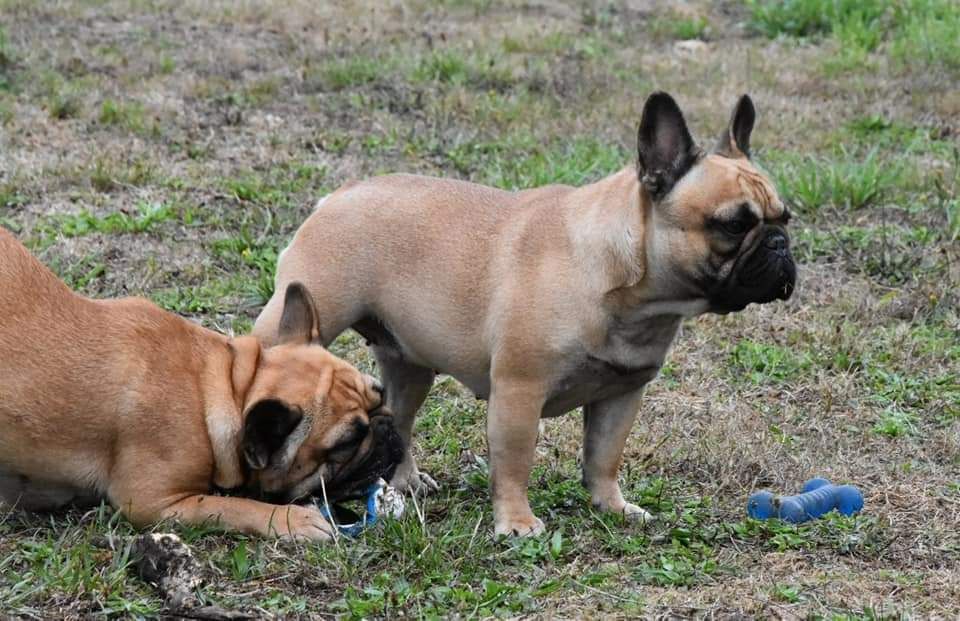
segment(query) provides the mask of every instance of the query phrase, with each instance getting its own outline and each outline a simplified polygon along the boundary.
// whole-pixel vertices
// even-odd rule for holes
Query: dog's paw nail
[[[534,516],[527,518],[523,518],[512,520],[504,520],[496,523],[494,531],[495,537],[527,537],[541,535],[545,530],[545,525],[540,519]]]
[[[440,487],[438,483],[429,475],[423,472],[419,473],[420,482],[420,486],[427,489],[431,491],[439,491]]]

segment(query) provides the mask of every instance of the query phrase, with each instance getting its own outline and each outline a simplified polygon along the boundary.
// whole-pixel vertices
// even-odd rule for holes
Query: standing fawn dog
[[[319,305],[321,342],[328,342],[350,326],[371,343],[402,438],[409,443],[415,413],[425,398],[437,371],[451,374],[489,403],[487,430],[496,534],[537,534],[545,527],[532,512],[526,495],[540,420],[584,406],[583,481],[597,507],[631,517],[649,517],[641,508],[624,500],[618,481],[622,452],[639,407],[643,387],[657,375],[683,318],[707,312],[725,313],[791,296],[796,272],[785,228],[789,215],[768,177],[751,163],[748,145],[756,113],[750,98],[742,96],[716,146],[707,153],[693,142],[677,103],[666,93],[655,93],[646,101],[638,134],[638,163],[586,187],[550,186],[514,193],[461,181],[395,174],[346,184],[320,202],[279,259],[277,289],[297,280],[324,294]],[[283,299],[275,294],[256,322],[254,334],[271,343],[281,337]],[[409,449],[392,482],[408,488],[436,484],[417,469]]]

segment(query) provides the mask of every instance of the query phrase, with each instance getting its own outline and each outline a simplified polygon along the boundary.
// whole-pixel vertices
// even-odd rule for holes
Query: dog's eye
[[[742,219],[733,219],[735,220],[724,221],[721,225],[726,232],[734,236],[738,236],[743,234],[750,229],[751,225],[746,221]]]

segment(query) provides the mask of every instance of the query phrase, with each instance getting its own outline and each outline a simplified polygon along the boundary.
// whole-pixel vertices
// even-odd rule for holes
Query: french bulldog
[[[324,540],[332,536],[332,528],[316,506],[298,503],[323,493],[330,502],[361,489],[381,476],[391,476],[404,450],[389,413],[382,405],[382,384],[330,353],[318,343],[318,320],[311,296],[299,282],[285,285],[277,332],[270,348],[251,336],[229,338],[162,309],[145,299],[95,300],[77,295],[34,257],[12,234],[0,227],[0,507],[45,510],[106,499],[136,525],[143,526],[169,518],[193,524],[218,522],[225,528],[258,535]]]
[[[643,387],[656,376],[683,319],[705,313],[727,313],[791,296],[797,273],[786,228],[790,216],[770,179],[750,160],[750,139],[756,112],[750,97],[741,96],[715,147],[705,151],[693,141],[681,110],[671,95],[659,91],[647,98],[638,130],[638,162],[583,188],[557,185],[512,192],[461,181],[400,174],[347,183],[321,200],[278,260],[277,287],[298,281],[325,296],[317,300],[323,344],[352,327],[371,343],[401,437],[409,444],[414,417],[438,372],[450,374],[488,402],[487,429],[495,534],[540,534],[545,526],[531,511],[526,492],[534,456],[539,420],[583,407],[583,482],[597,508],[644,520],[651,516],[622,496],[617,476],[625,444],[638,411]],[[270,344],[281,337],[283,299],[276,294],[259,316],[253,333]],[[408,450],[392,482],[401,487],[435,486],[417,467]]]

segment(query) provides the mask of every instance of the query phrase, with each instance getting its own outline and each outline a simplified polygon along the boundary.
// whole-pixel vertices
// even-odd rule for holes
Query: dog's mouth
[[[322,485],[312,490],[311,495],[322,501],[331,503],[363,495],[370,485],[381,478],[389,480],[404,456],[404,444],[396,430],[391,416],[381,410],[371,412],[369,420],[369,431],[352,455],[343,462],[325,464]]]
[[[715,287],[709,294],[711,312],[722,314],[740,311],[752,303],[763,304],[778,300],[786,300],[790,298],[796,286],[796,266],[789,248],[789,240],[785,232],[778,228],[771,228],[754,246],[751,250],[743,255],[726,280]]]

